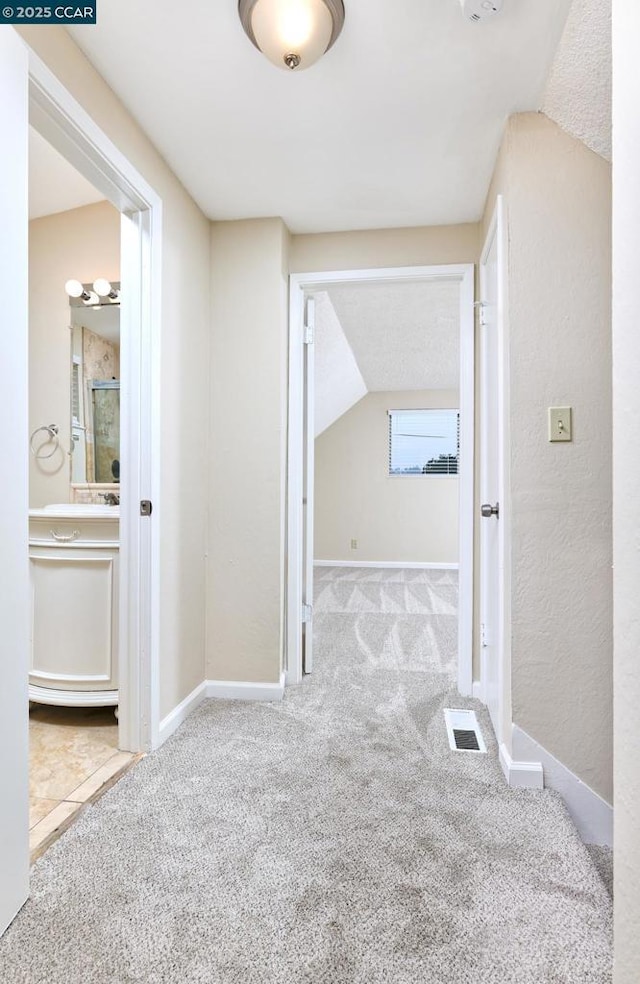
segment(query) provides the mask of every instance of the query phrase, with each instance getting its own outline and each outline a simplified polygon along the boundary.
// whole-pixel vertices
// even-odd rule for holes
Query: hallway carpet
[[[204,703],[161,750],[143,760],[77,821],[33,868],[32,898],[0,943],[0,980],[16,984],[406,984],[602,984],[611,980],[611,901],[559,798],[553,793],[508,790],[503,780],[487,720],[479,705],[455,696],[456,577],[448,572],[319,569],[318,574],[316,621],[316,671],[279,704]],[[476,706],[490,751],[486,756],[449,751],[441,712],[443,706]]]

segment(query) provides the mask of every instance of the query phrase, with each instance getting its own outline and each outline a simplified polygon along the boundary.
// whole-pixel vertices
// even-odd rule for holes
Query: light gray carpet
[[[613,861],[613,851],[611,847],[589,844],[587,848],[594,864],[610,896],[613,897],[614,878]]]
[[[491,752],[486,756],[449,751],[440,710],[446,705],[478,706],[458,698],[452,688],[455,659],[455,576],[438,573],[321,570],[318,579],[315,674],[278,705],[207,702],[162,749],[136,766],[55,844],[33,870],[33,897],[0,943],[0,980],[17,984],[401,984],[602,984],[611,980],[611,903],[608,895],[559,798],[549,792],[511,791],[504,785],[484,713],[479,714]]]

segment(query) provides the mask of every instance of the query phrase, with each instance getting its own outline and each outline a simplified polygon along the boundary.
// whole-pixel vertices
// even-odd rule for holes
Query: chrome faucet
[[[108,492],[106,493],[101,493],[106,505],[115,506],[119,506],[120,502],[120,495],[112,492]]]

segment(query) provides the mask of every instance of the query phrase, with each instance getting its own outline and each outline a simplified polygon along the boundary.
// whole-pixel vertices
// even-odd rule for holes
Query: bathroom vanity
[[[29,699],[37,703],[79,706],[118,705],[119,561],[119,506],[63,504],[29,510],[29,548],[32,600]]]

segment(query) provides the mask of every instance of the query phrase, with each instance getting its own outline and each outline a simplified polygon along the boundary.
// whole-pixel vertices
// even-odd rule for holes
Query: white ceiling
[[[30,126],[29,133],[29,218],[33,219],[69,210],[104,200],[104,196],[99,192],[36,131]]]
[[[459,285],[445,282],[418,283],[407,282],[398,284],[380,283],[347,284],[316,292],[315,344],[315,437],[319,435],[369,392],[459,388]]]
[[[543,112],[573,136],[581,140],[593,150],[611,162],[611,102],[612,80],[611,0],[574,0],[557,52],[542,105]]]
[[[120,305],[105,305],[97,307],[71,307],[71,324],[78,327],[84,327],[98,335],[119,346],[120,342]]]
[[[396,284],[380,283],[347,284],[328,288],[327,292],[363,378],[368,391],[396,391],[430,389],[457,389],[459,385],[459,284],[447,282],[409,282]]]
[[[235,0],[191,0],[179,10],[167,0],[111,0],[101,6],[97,25],[70,28],[70,33],[145,130],[204,211],[214,220],[281,215],[294,233],[439,224],[475,221],[480,217],[504,121],[514,111],[537,110],[571,0],[505,0],[503,13],[479,25],[465,20],[458,0],[346,0],[346,25],[334,48],[314,68],[297,75],[276,69],[254,48],[242,31]]]

